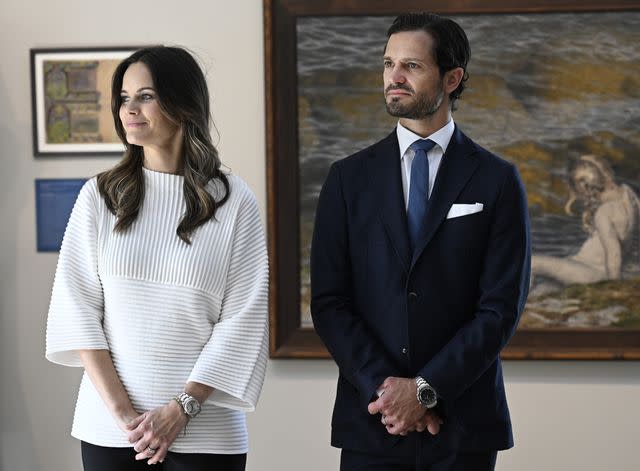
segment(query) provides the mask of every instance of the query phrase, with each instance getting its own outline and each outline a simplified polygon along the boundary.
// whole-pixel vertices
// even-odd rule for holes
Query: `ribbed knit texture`
[[[170,450],[187,453],[246,453],[248,445],[244,411],[254,411],[266,370],[268,335],[267,322],[268,266],[265,240],[254,195],[238,177],[230,175],[231,197],[216,213],[216,217],[193,232],[189,246],[177,237],[176,229],[184,212],[183,177],[144,169],[145,199],[137,219],[125,233],[114,233],[115,217],[108,210],[98,191],[95,178],[88,181],[79,194],[66,229],[57,267],[48,317],[46,355],[50,361],[69,366],[81,366],[77,349],[108,349],[120,378],[136,410],[142,412],[165,404],[182,391],[187,380],[202,383],[216,388],[197,417],[189,422],[184,436],[180,433]],[[85,373],[79,391],[72,432],[72,436],[97,445],[112,447],[131,447]],[[208,188],[215,198],[222,186],[211,183]]]

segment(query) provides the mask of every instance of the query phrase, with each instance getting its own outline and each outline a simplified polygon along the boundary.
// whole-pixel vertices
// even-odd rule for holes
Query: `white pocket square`
[[[468,215],[480,212],[483,210],[483,203],[475,203],[473,204],[452,204],[452,205],[446,217],[447,219],[459,217]]]

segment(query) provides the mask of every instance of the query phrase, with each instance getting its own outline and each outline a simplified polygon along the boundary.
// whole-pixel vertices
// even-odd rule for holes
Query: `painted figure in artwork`
[[[583,228],[590,235],[576,254],[566,257],[559,257],[536,255],[532,257],[532,272],[533,294],[548,292],[561,285],[594,283],[601,281],[622,279],[627,273],[632,275],[639,270],[638,247],[640,240],[640,198],[629,185],[616,183],[613,171],[606,161],[593,155],[583,155],[578,160],[570,173],[571,196],[565,207],[566,212],[571,215],[575,215],[574,210],[577,205],[581,206]]]

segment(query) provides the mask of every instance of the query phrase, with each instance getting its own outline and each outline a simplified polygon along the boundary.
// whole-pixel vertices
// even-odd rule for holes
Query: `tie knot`
[[[436,144],[434,141],[427,139],[419,139],[411,144],[410,148],[415,151],[422,150],[426,153],[427,152],[431,150]]]

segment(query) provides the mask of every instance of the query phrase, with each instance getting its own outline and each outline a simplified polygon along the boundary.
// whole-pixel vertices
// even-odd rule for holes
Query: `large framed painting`
[[[640,0],[591,1],[516,0],[344,1],[265,0],[268,213],[271,265],[271,357],[324,358],[329,356],[313,329],[309,311],[309,252],[317,197],[331,163],[381,139],[392,130],[396,120],[387,116],[382,96],[382,55],[387,29],[396,13],[427,10],[453,17],[466,30],[472,48],[468,84],[453,118],[476,142],[516,164],[526,187],[532,224],[533,266],[530,293],[518,330],[502,356],[507,359],[640,359],[640,47]]]
[[[111,81],[114,70],[120,61],[132,53],[137,48],[129,47],[112,48],[58,49],[31,49],[31,75],[33,122],[33,146],[35,156],[106,155],[117,155],[123,152],[124,148],[116,133],[111,112]]]

